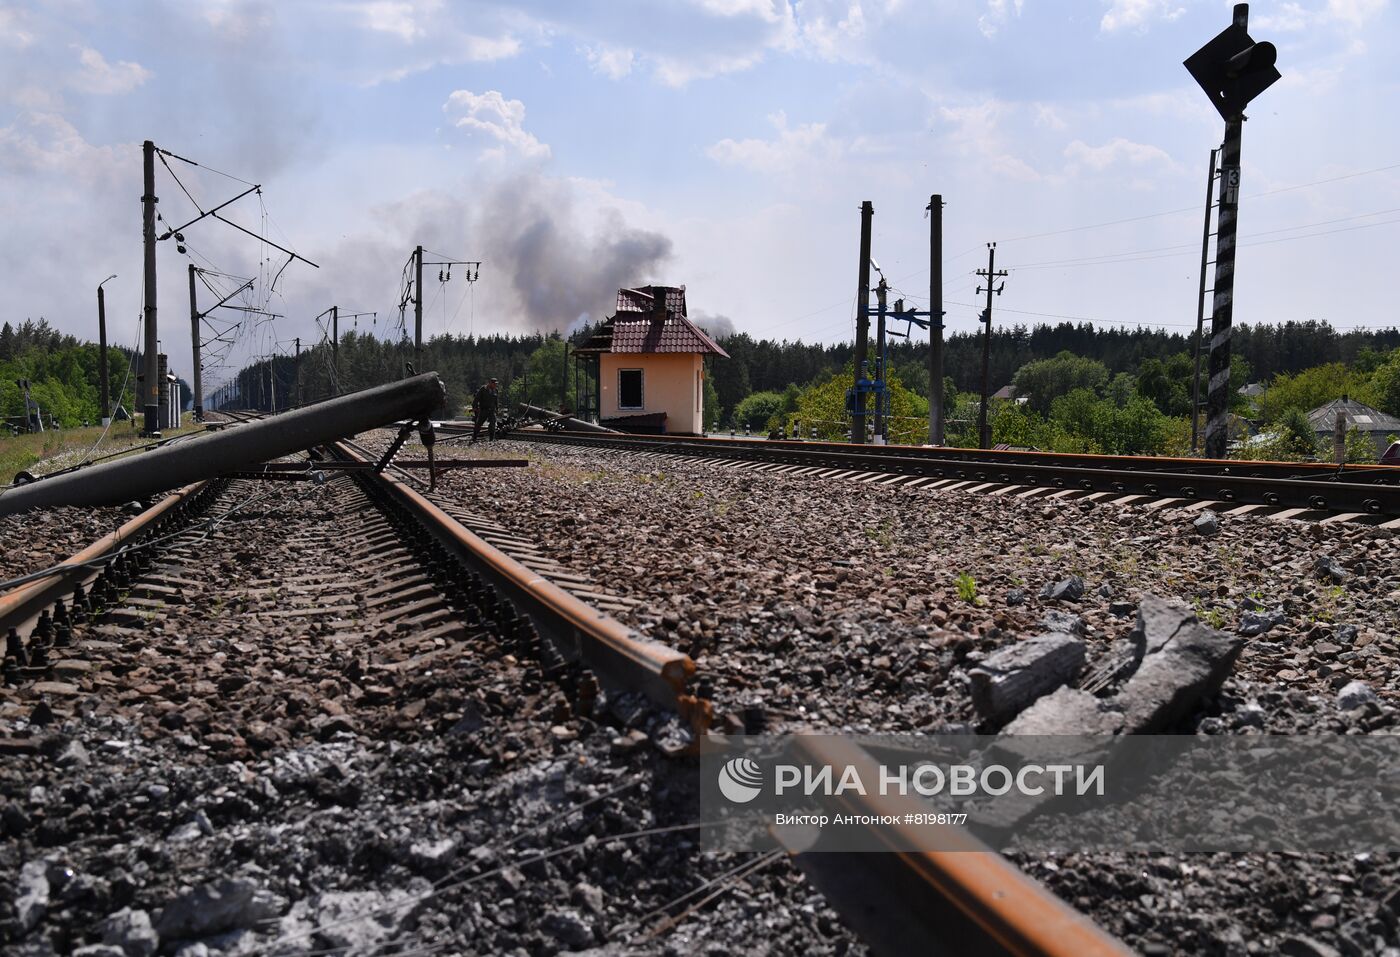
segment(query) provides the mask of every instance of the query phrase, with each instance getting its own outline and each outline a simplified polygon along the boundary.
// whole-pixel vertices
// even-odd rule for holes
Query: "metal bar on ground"
[[[891,850],[885,853],[821,853],[820,842],[799,844],[791,833],[776,829],[775,834],[795,856],[795,862],[877,954],[1000,955],[1007,957],[1130,957],[1130,950],[961,827],[918,825],[919,832],[938,831],[938,851]],[[816,765],[855,767],[863,780],[872,780],[880,773],[875,759],[855,742],[838,736],[798,736],[796,746]],[[903,822],[907,813],[926,812],[929,808],[912,795],[843,794],[832,799],[855,817],[879,822],[886,815]],[[871,838],[889,844],[889,830],[913,832],[915,825],[870,824]],[[918,846],[915,835],[907,832],[900,847]]]
[[[103,557],[140,539],[151,526],[178,507],[190,501],[205,488],[207,483],[198,482],[179,489],[125,523],[121,527],[88,546],[58,566],[53,574],[16,588],[0,596],[0,631],[10,628],[20,630],[41,611],[73,591],[74,586],[97,577],[102,568],[83,564]]]

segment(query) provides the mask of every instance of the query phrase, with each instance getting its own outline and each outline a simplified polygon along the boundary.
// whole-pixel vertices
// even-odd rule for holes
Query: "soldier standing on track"
[[[489,420],[490,424],[488,438],[494,442],[496,435],[497,407],[497,396],[498,382],[496,378],[492,378],[476,392],[473,402],[473,411],[474,425],[472,445],[478,441],[484,420]]]

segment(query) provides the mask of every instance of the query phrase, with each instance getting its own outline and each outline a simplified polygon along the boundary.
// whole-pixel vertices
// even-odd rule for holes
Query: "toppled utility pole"
[[[319,403],[266,419],[192,437],[144,453],[78,469],[0,491],[0,516],[38,508],[121,504],[298,452],[403,419],[417,420],[429,415],[445,401],[445,388],[436,373],[428,373]]]

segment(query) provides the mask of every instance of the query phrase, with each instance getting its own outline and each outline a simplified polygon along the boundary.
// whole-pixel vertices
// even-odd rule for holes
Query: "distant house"
[[[1355,427],[1374,442],[1378,456],[1384,452],[1389,444],[1387,436],[1400,434],[1400,419],[1353,400],[1344,395],[1341,399],[1335,400],[1314,409],[1307,414],[1307,418],[1321,441],[1329,448],[1334,436],[1335,425],[1338,414],[1345,415],[1345,427],[1349,430]]]
[[[600,424],[631,432],[701,434],[704,427],[704,361],[707,356],[729,357],[726,351],[687,318],[685,287],[651,286],[619,289],[614,313],[575,353],[597,383],[597,394],[578,397],[579,414],[595,414]]]
[[[1018,405],[1026,405],[1029,401],[1029,396],[1019,396],[1017,391],[1013,385],[1008,384],[992,394],[991,398],[998,400],[1011,401]]]
[[[1265,392],[1265,386],[1261,383],[1256,382],[1241,386],[1237,391],[1238,394],[1249,399],[1256,399]]]

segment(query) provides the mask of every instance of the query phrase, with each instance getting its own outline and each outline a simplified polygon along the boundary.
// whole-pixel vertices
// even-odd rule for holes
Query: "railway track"
[[[1356,522],[1400,529],[1400,466],[1330,466],[1313,463],[1227,462],[1198,459],[1083,455],[786,441],[757,441],[711,437],[608,435],[519,429],[510,434],[511,439],[664,456],[702,458],[754,469],[900,485],[932,491],[964,491],[978,494],[1087,499],[1156,508],[1174,506],[1288,519]]]
[[[453,734],[483,718],[470,699],[558,717],[593,715],[600,696],[641,724],[660,752],[678,755],[714,722],[709,702],[695,693],[695,665],[685,656],[646,639],[610,616],[631,602],[556,563],[497,523],[446,502],[438,504],[395,475],[362,469],[306,484],[220,478],[180,489],[59,567],[0,596],[0,624],[7,636],[5,681],[20,690],[36,729],[58,716],[103,710],[111,699],[146,708],[161,730],[186,741],[213,762],[253,762],[310,740],[333,744],[347,734],[417,736]],[[969,839],[961,852],[858,855],[862,861],[834,861],[788,849],[850,923],[879,952],[905,952],[912,944],[945,952],[1029,955],[1120,954],[1126,949],[991,850]],[[557,725],[507,737],[500,762],[567,746],[571,734]],[[45,745],[39,737],[17,736],[2,742],[9,754],[38,759]],[[322,450],[326,460],[367,461],[366,453],[346,444]],[[285,922],[271,952],[297,952],[300,946]],[[652,911],[669,927],[688,912],[664,903]],[[416,903],[464,887],[441,877]],[[339,784],[316,785],[319,800],[343,803]],[[306,935],[325,945],[328,910]],[[279,722],[264,721],[269,700],[278,702]],[[123,826],[140,825],[144,811],[136,808]],[[484,856],[475,870],[488,877],[492,859]],[[642,698],[657,717],[637,718]]]

